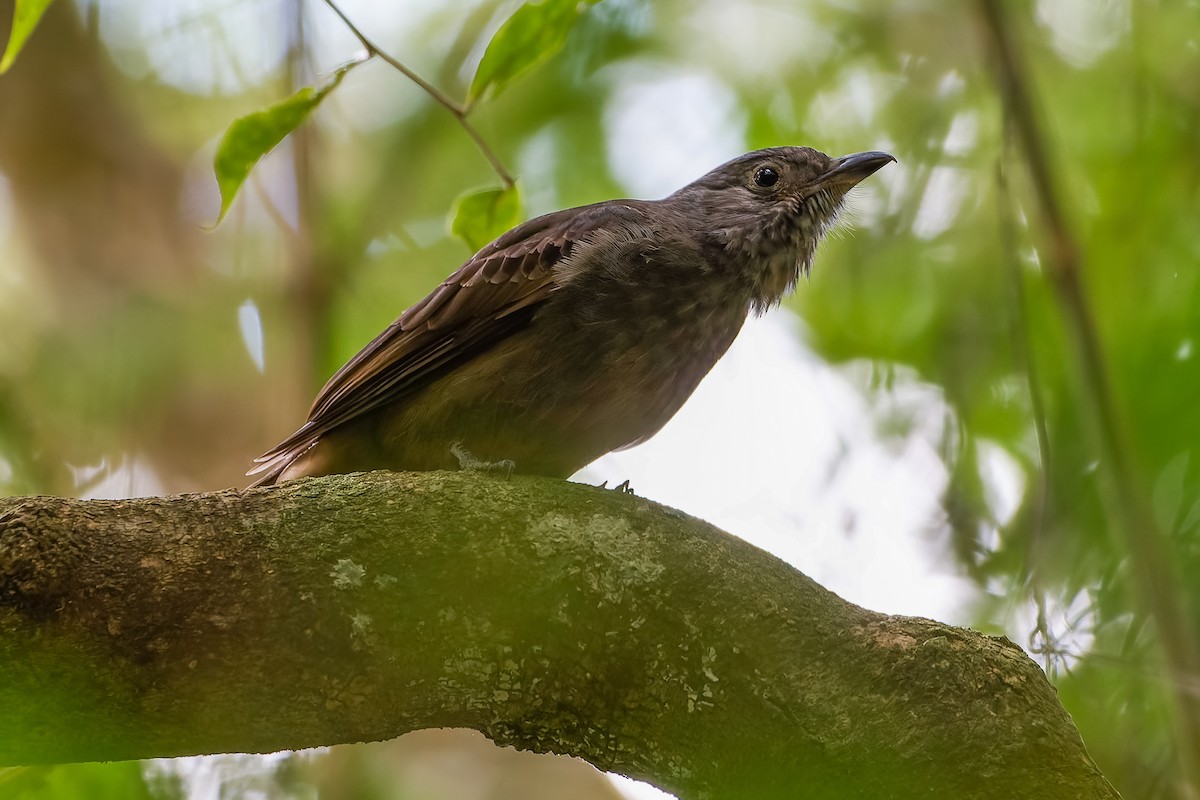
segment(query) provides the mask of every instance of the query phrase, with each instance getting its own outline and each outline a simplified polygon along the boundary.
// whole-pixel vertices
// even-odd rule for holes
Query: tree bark
[[[682,797],[827,798],[1117,798],[1097,769],[1042,671],[1011,641],[925,620],[876,614],[845,602],[777,559],[703,522],[639,498],[556,481],[441,473],[372,473],[297,481],[273,488],[121,501],[78,501],[46,497],[0,499],[0,764],[145,758],[231,751],[254,752],[385,739],[428,727],[469,727],[516,748],[574,754],[608,770],[647,780]]]

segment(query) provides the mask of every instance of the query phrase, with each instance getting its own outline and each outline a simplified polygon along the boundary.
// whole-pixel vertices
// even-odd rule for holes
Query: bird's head
[[[870,151],[834,158],[808,147],[777,147],[751,152],[725,163],[668,198],[668,202],[681,203],[698,211],[707,237],[723,254],[723,267],[744,273],[754,310],[762,312],[794,287],[800,275],[809,273],[820,237],[835,223],[849,189],[896,158],[884,152]]]

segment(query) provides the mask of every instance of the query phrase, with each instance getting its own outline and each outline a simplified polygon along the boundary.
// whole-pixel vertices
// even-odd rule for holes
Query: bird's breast
[[[635,287],[612,288],[593,298],[602,304],[581,314],[548,307],[548,318],[534,321],[546,325],[549,335],[538,337],[546,345],[544,381],[559,388],[558,397],[568,398],[554,414],[572,417],[564,426],[587,432],[598,454],[641,442],[654,434],[674,415],[732,343],[747,316],[747,303],[727,294],[709,291],[704,287],[681,285],[647,293]]]

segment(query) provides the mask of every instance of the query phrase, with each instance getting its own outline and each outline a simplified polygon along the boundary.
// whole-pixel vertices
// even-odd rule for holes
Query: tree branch
[[[418,728],[455,726],[478,729],[502,745],[575,754],[602,768],[645,779],[684,797],[1114,798],[1040,669],[1009,641],[925,620],[881,615],[846,603],[770,555],[693,518],[629,495],[543,479],[501,480],[449,473],[367,474],[296,481],[273,488],[122,501],[21,498],[0,500],[0,764],[122,759],[233,751],[254,752],[390,738]]]

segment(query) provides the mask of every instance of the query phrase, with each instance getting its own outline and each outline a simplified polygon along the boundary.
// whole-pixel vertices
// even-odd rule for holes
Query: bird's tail
[[[254,466],[244,474],[255,479],[247,488],[275,485],[289,468],[304,456],[319,442],[320,438],[310,430],[310,426],[306,423],[290,437],[262,455],[254,459]]]

